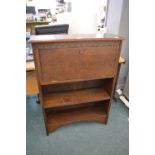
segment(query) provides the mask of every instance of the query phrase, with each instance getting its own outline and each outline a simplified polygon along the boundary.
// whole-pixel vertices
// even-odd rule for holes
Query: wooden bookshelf
[[[35,65],[40,96],[47,136],[51,132],[60,127],[66,125],[70,123],[82,121],[95,121],[106,124],[108,119],[113,91],[116,79],[119,58],[122,41],[124,38],[110,34],[99,35],[50,35],[32,36],[29,41],[32,45],[34,56]]]
[[[90,88],[92,89],[87,89],[79,90],[69,91],[54,93],[45,94],[43,97],[44,104],[43,107],[46,108],[59,107],[63,106],[67,106],[79,104],[83,103],[84,104],[91,102],[100,101],[102,101],[110,99],[110,95],[103,89],[105,88]]]

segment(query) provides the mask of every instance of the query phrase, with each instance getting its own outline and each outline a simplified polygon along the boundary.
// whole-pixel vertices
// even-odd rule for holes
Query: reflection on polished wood
[[[90,41],[95,39],[97,41],[110,40],[108,41],[112,40],[115,41],[120,40],[124,40],[126,39],[120,36],[115,35],[107,33],[103,34],[74,34],[70,35],[66,34],[50,35],[32,35],[29,41],[31,43],[37,43],[54,42],[68,42],[85,41]]]

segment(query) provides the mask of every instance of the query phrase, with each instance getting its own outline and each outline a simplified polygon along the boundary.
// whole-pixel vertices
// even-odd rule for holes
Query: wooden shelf
[[[45,94],[43,97],[44,104],[43,105],[44,108],[47,108],[67,106],[79,104],[86,104],[90,102],[93,102],[106,100],[110,99],[110,96],[104,88],[90,88],[92,89],[87,89],[72,91],[68,91],[55,93]]]
[[[91,78],[79,79],[64,80],[59,81],[61,80],[56,81],[52,81],[48,82],[50,81],[46,82],[43,82],[41,81],[40,85],[43,86],[54,84],[58,84],[71,83],[76,82],[89,81],[94,80],[109,79],[114,78],[114,75],[110,75],[112,76],[99,76]]]
[[[103,104],[99,104],[101,105],[93,106],[89,106],[76,108],[64,110],[53,111],[47,112],[47,122],[48,126],[47,126],[49,131],[52,131],[59,127],[73,122],[86,121],[96,121],[102,123],[106,123],[106,121],[107,115],[103,106]]]

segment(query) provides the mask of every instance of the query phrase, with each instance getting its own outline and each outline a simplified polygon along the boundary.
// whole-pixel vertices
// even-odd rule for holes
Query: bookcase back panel
[[[38,53],[40,61],[41,83],[51,83],[64,81],[90,79],[102,78],[107,77],[113,77],[115,74],[115,67],[118,62],[118,50],[117,46],[110,46],[106,45],[100,46],[98,47],[96,43],[96,47],[89,47],[73,48],[75,47],[70,48],[64,47],[66,48],[60,48],[42,49],[38,49]]]
[[[68,83],[58,84],[54,84],[42,86],[43,93],[53,93],[67,91],[72,91],[86,89],[96,88],[100,88],[102,87],[106,89],[109,94],[110,94],[110,92],[112,88],[113,78],[108,78],[110,79],[106,79],[92,80],[87,81],[75,82]]]

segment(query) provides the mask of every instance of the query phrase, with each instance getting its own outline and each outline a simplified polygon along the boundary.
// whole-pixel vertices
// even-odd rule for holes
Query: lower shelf
[[[47,126],[48,132],[50,132],[60,127],[70,123],[82,121],[95,121],[103,123],[106,123],[107,118],[107,114],[106,114],[104,106],[102,104],[100,105],[95,105],[84,107],[80,107],[72,109],[69,109],[57,111],[58,110],[52,111],[48,111],[47,114]]]

